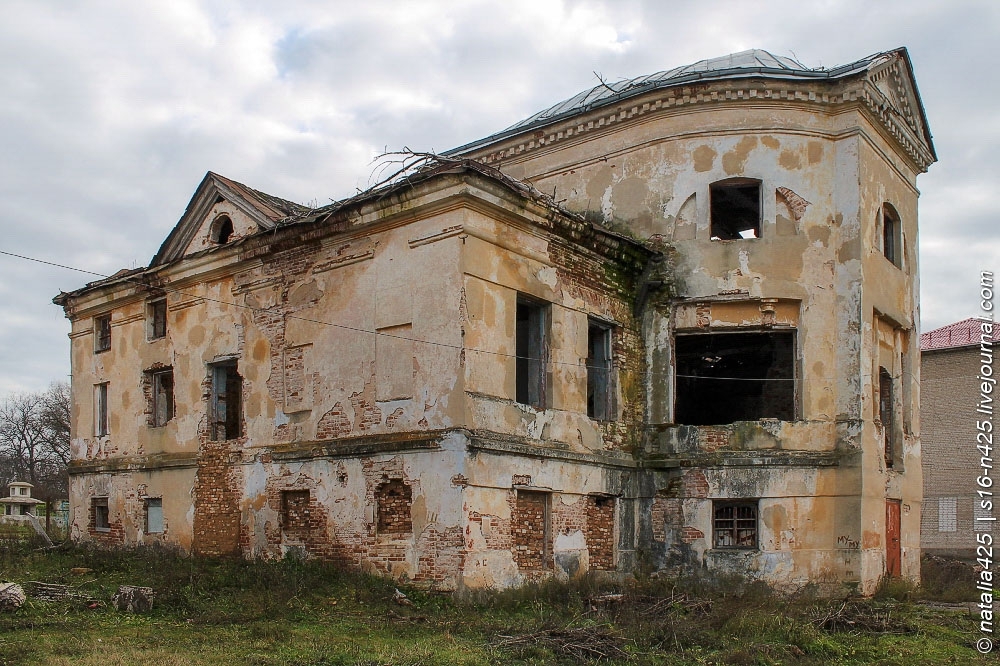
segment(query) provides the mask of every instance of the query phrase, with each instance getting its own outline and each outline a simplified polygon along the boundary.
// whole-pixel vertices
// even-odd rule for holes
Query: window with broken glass
[[[546,409],[546,376],[548,345],[548,305],[519,295],[516,307],[516,339],[515,344],[516,366],[515,370],[516,382],[516,401],[540,409]]]
[[[94,317],[94,339],[95,337],[94,349],[95,353],[100,353],[109,350],[111,346],[111,314]]]
[[[701,334],[678,334],[675,339],[676,369],[674,422],[686,425],[722,425],[740,421],[764,419],[794,420],[796,411],[795,331],[767,331],[763,332],[725,332]]]
[[[212,440],[221,440],[236,439],[242,435],[242,379],[237,370],[236,362],[216,363],[211,366],[212,379],[211,414],[211,431],[210,436]]]
[[[94,529],[98,531],[110,531],[108,497],[96,497],[92,499],[91,507]]]
[[[152,394],[152,425],[156,427],[163,426],[174,417],[174,381],[172,368],[154,371],[150,373]]]
[[[587,372],[587,413],[589,417],[600,420],[612,420],[612,384],[611,379],[612,361],[611,357],[612,341],[612,326],[592,319],[588,325],[588,357],[586,362]]]
[[[159,339],[165,337],[167,325],[166,320],[167,308],[165,299],[159,299],[149,303],[147,307],[147,336],[149,340]]]
[[[758,545],[757,502],[714,502],[714,548],[729,548],[756,549]]]

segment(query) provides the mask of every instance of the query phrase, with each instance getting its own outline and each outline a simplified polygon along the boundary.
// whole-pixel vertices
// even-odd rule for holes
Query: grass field
[[[711,584],[701,581],[641,581],[615,589],[586,580],[567,585],[549,584],[461,600],[403,587],[412,607],[394,602],[394,583],[312,561],[259,562],[189,559],[160,550],[104,552],[76,548],[38,551],[23,543],[0,543],[0,580],[17,582],[31,591],[30,581],[65,584],[75,596],[59,601],[30,600],[18,610],[0,614],[0,664],[42,664],[83,666],[212,664],[257,665],[577,664],[584,663],[662,664],[977,664],[995,661],[978,655],[972,645],[979,634],[968,612],[928,607],[912,600],[921,593],[902,586],[889,587],[874,600],[828,601],[801,595],[793,599],[774,596],[761,586],[734,581]],[[121,584],[150,586],[157,592],[153,611],[138,615],[122,613],[111,607],[110,598]],[[944,584],[934,595],[956,595],[956,586]],[[73,568],[91,569],[84,573],[70,573]]]

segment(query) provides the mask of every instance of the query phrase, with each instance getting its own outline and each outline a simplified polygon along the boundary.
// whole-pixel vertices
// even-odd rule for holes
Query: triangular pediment
[[[162,265],[192,254],[233,242],[259,232],[275,228],[281,222],[304,211],[305,207],[258,191],[209,171],[198,187],[180,219],[163,243],[151,262],[151,266]],[[229,230],[221,236],[220,242],[219,227],[229,224]]]
[[[928,164],[936,160],[936,156],[927,120],[912,71],[912,65],[905,47],[886,53],[874,60],[868,70],[868,77],[873,95],[873,101],[883,119],[893,132],[900,132],[902,136],[896,137],[916,144],[924,154],[924,159]]]

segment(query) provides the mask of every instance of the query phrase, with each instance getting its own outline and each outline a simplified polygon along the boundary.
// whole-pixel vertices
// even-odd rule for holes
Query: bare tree
[[[45,500],[66,496],[66,469],[69,459],[70,392],[66,383],[54,383],[44,392],[11,394],[0,402],[0,481],[4,486],[12,480],[26,481],[36,486],[35,496]]]

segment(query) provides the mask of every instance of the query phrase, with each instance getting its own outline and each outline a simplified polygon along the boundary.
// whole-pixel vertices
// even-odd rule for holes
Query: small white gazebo
[[[3,514],[9,516],[14,516],[35,515],[35,506],[45,504],[40,500],[32,498],[31,493],[32,484],[25,482],[18,482],[16,481],[9,484],[9,497],[0,498],[0,503],[3,507]]]

